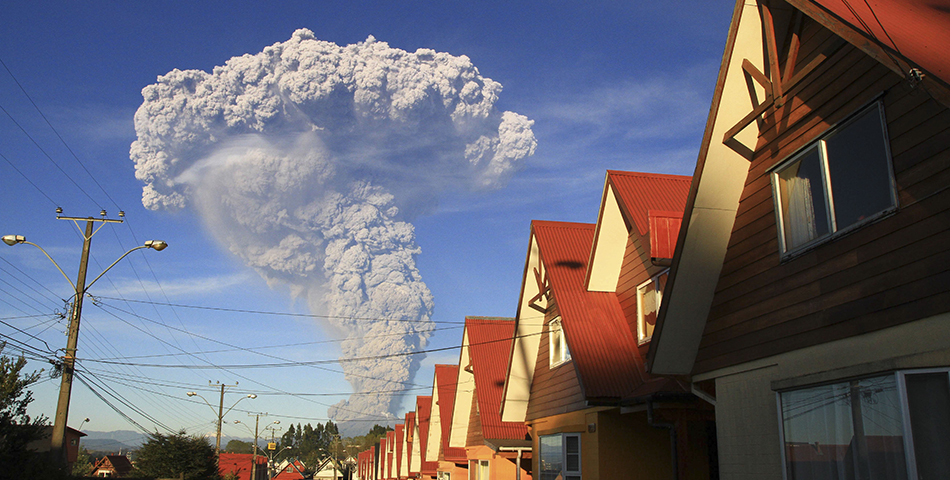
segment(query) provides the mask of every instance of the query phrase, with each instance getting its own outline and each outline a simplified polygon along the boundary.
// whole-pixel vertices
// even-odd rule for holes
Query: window
[[[562,327],[561,319],[557,318],[548,322],[549,336],[549,364],[550,368],[558,366],[570,360],[571,356]]]
[[[490,465],[489,460],[471,460],[469,470],[470,474],[469,476],[471,480],[490,480]]]
[[[950,377],[947,370],[902,372],[791,391],[781,392],[779,398],[782,415],[783,453],[786,480],[827,479],[921,479],[950,478],[950,437],[946,433],[950,428]]]
[[[668,276],[669,270],[666,270],[637,287],[637,300],[638,316],[637,327],[638,343],[642,345],[650,340],[656,323],[657,315],[662,299],[662,295]]]
[[[785,162],[781,163],[771,174],[781,254],[797,251],[878,217],[896,208],[896,197],[887,139],[884,127],[883,108],[879,102],[864,110],[840,126],[830,131]]]
[[[581,480],[581,465],[580,434],[572,433],[545,435],[539,437],[539,458],[540,480]]]
[[[439,471],[441,472],[437,472],[437,480],[451,480],[451,476],[450,472],[443,472]]]

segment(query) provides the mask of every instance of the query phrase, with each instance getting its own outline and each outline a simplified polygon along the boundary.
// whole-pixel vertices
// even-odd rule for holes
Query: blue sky
[[[247,412],[267,412],[283,424],[324,422],[327,406],[348,397],[350,388],[335,364],[274,368],[204,368],[208,365],[232,365],[337,359],[340,350],[325,326],[309,317],[242,312],[308,313],[307,305],[278,285],[273,288],[216,241],[193,211],[151,211],[144,208],[128,149],[136,137],[132,117],[143,101],[141,89],[175,68],[210,70],[235,56],[259,53],[264,47],[288,40],[297,28],[309,28],[318,39],[345,45],[364,41],[369,36],[410,53],[421,47],[469,57],[481,74],[504,85],[496,107],[531,118],[539,146],[504,188],[488,193],[450,193],[440,197],[438,210],[413,222],[420,253],[415,262],[434,298],[436,330],[427,348],[445,348],[461,343],[460,323],[466,315],[514,316],[532,219],[595,222],[606,169],[692,174],[732,10],[732,2],[295,2],[23,2],[7,7],[0,21],[0,58],[14,76],[0,68],[0,73],[0,168],[4,200],[0,213],[0,234],[19,234],[40,245],[75,279],[81,245],[75,225],[55,218],[54,207],[62,205],[65,215],[89,216],[105,208],[112,219],[121,207],[128,222],[104,227],[93,239],[93,276],[126,250],[152,237],[170,243],[165,252],[137,251],[117,265],[89,292],[103,300],[85,303],[78,357],[101,361],[88,363],[100,394],[146,429],[184,428],[192,434],[213,431],[214,411],[184,395],[194,389],[215,404],[217,397],[207,382],[240,383],[228,391],[225,407],[250,392],[259,397],[239,403],[226,419],[248,421]],[[65,324],[49,314],[61,310],[71,287],[38,250],[27,245],[0,247],[0,334],[46,351],[65,347]],[[75,383],[69,425],[91,418],[84,430],[136,429],[82,384]],[[457,351],[428,354],[408,398],[427,393],[434,363],[456,363]],[[35,387],[32,413],[53,416],[59,381],[46,378]],[[195,368],[156,368],[145,365],[162,362],[191,365]],[[243,428],[232,425],[224,433],[245,436]],[[201,306],[210,308],[166,307],[154,303]],[[39,115],[21,87],[46,117]]]

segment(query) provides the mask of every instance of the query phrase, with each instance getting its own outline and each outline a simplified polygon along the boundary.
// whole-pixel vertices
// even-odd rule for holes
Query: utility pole
[[[87,268],[92,238],[105,223],[123,223],[122,219],[107,219],[105,209],[100,212],[102,218],[86,217],[87,218],[61,216],[62,208],[56,207],[57,219],[73,221],[77,228],[82,232],[78,222],[85,221],[84,240],[77,283],[73,284],[69,277],[43,248],[32,242],[27,241],[24,235],[4,235],[0,240],[7,245],[12,246],[23,243],[32,245],[40,250],[52,262],[73,288],[74,292],[70,314],[67,345],[63,357],[61,377],[61,385],[50,443],[50,455],[53,462],[66,464],[65,436],[67,424],[72,382],[74,374],[82,305],[86,291],[114,266],[133,251],[144,248],[149,248],[160,251],[167,247],[166,242],[159,240],[148,240],[145,244],[131,249],[126,252],[105,269],[87,285],[86,280]],[[94,229],[94,222],[100,222],[104,224]],[[124,217],[124,212],[120,211],[119,218]]]
[[[66,464],[65,436],[74,370],[82,306],[84,295],[88,261],[93,233],[93,219],[89,218],[86,223],[83,245],[77,282],[75,286],[75,294],[71,310],[67,344],[64,354],[61,377],[61,384],[52,434],[50,452],[54,459]]]
[[[240,401],[246,398],[254,399],[257,398],[257,394],[249,394],[244,397],[239,398],[226,412],[223,408],[225,388],[237,386],[237,382],[233,385],[222,384],[218,382],[220,388],[219,407],[217,411],[217,422],[215,455],[219,460],[220,450],[221,434],[223,419],[223,417],[233,409]],[[194,392],[186,392],[187,396],[192,397],[196,396],[205,402],[213,411],[213,406],[202,396]],[[213,385],[209,379],[209,386]]]
[[[221,383],[220,388],[220,395],[218,415],[216,438],[216,457],[219,458],[220,450],[221,435],[223,415],[223,411],[224,393],[226,385]]]

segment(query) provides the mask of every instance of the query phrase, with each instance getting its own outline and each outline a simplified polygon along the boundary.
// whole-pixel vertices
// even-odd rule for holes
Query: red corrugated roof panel
[[[475,393],[477,397],[479,416],[484,439],[524,439],[527,434],[527,426],[521,422],[502,422],[500,409],[503,390],[507,369],[507,364],[515,329],[514,319],[506,319],[479,317],[467,317],[465,326],[468,337],[468,348],[474,371]]]
[[[465,449],[461,447],[449,447],[448,442],[451,430],[455,400],[458,371],[459,365],[448,365],[436,364],[435,369],[435,375],[439,398],[438,404],[442,434],[441,438],[443,455],[444,460],[451,461],[467,462],[467,455]]]
[[[432,400],[432,396],[417,396],[416,410],[419,427],[419,437],[415,440],[419,443],[420,449],[420,455],[422,463],[421,468],[421,474],[435,476],[438,468],[438,462],[427,458],[427,445],[431,415]]]
[[[547,271],[574,365],[587,399],[617,400],[640,395],[643,390],[656,390],[656,383],[666,384],[668,380],[652,378],[645,373],[643,360],[640,356],[637,343],[630,330],[614,292],[590,292],[584,286],[586,262],[589,257],[595,229],[594,224],[540,221],[532,221],[532,231],[538,243],[541,258]]]
[[[874,38],[882,45],[901,54],[927,73],[941,79],[946,83],[950,83],[950,56],[948,50],[950,43],[950,4],[945,0],[879,0],[855,1],[833,0],[791,0],[792,5],[805,1],[816,4],[831,12],[856,30],[866,35],[870,28],[870,36]]]
[[[636,225],[641,235],[646,235],[649,228],[648,214],[650,210],[680,212],[681,217],[684,210],[691,183],[692,177],[686,176],[608,170],[608,182],[612,185],[621,205],[624,215]]]
[[[406,475],[406,472],[402,471],[403,460],[404,450],[403,452],[404,436],[404,424],[397,424],[395,427],[395,454],[393,463],[394,465],[394,477],[401,477]]]

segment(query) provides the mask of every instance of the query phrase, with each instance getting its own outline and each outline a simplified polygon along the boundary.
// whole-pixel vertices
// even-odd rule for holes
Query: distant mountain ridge
[[[104,432],[84,430],[87,436],[83,437],[80,442],[81,447],[85,448],[91,452],[103,452],[112,453],[125,452],[137,449],[147,441],[149,436],[138,431],[121,430]],[[221,445],[223,449],[227,442],[233,439],[249,442],[254,440],[250,438],[233,437],[225,435],[222,435]],[[206,437],[213,446],[215,440],[214,436]]]

